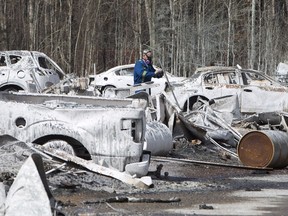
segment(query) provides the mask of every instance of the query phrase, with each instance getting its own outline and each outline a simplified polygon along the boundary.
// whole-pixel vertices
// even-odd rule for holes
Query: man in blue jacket
[[[138,60],[135,64],[134,71],[134,85],[142,83],[151,81],[152,77],[161,78],[163,75],[163,71],[156,72],[155,68],[153,67],[152,58],[152,51],[150,50],[145,49],[142,54],[142,59]]]

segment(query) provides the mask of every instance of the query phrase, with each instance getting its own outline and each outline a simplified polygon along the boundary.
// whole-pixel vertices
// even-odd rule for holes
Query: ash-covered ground
[[[287,211],[286,203],[288,199],[288,187],[287,168],[276,170],[260,170],[239,168],[233,167],[241,164],[238,160],[212,144],[195,143],[180,139],[175,142],[175,148],[168,157],[195,160],[192,162],[167,161],[162,158],[152,156],[149,172],[153,182],[153,187],[146,189],[139,189],[115,179],[94,173],[75,166],[67,165],[47,175],[48,184],[53,195],[58,202],[58,208],[62,215],[157,215],[274,215],[280,215]],[[2,139],[1,144],[1,181],[9,188],[22,164],[32,151],[20,142]],[[48,160],[43,157],[45,171],[49,171],[62,163]],[[212,163],[200,163],[200,161]],[[231,151],[236,151],[232,147]]]

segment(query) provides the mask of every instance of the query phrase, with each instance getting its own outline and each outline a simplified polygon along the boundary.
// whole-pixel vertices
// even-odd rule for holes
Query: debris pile
[[[164,92],[153,97],[143,92],[131,95],[135,90],[152,88],[148,84],[121,89],[106,90],[112,98],[95,97],[95,93],[87,96],[90,89],[86,78],[80,79],[66,76],[44,89],[40,88],[41,93],[0,93],[0,105],[3,110],[0,115],[1,136],[0,141],[0,150],[2,206],[1,213],[5,215],[12,215],[19,210],[28,215],[36,215],[43,209],[42,213],[48,215],[61,213],[61,206],[52,195],[50,188],[56,191],[60,187],[74,189],[80,186],[84,188],[99,187],[113,193],[113,185],[118,188],[123,187],[126,191],[132,188],[140,190],[153,188],[152,177],[163,181],[174,178],[165,169],[165,162],[203,164],[227,167],[250,169],[263,169],[282,168],[288,166],[288,112],[263,112],[245,113],[241,111],[238,94],[228,95],[207,100],[202,96],[193,96],[186,101],[181,101],[181,109],[174,91],[172,100]],[[127,202],[131,203],[180,202],[181,198],[175,197],[167,199],[157,198],[140,198],[121,195],[84,203],[87,204]],[[101,180],[92,177],[85,186],[75,182],[73,178],[89,178],[88,172],[106,178]],[[212,205],[199,205],[199,209],[213,209]],[[237,80],[229,71],[224,78]],[[152,172],[149,166],[156,162],[160,162]],[[215,81],[217,77],[210,75],[205,78]],[[245,71],[247,78],[251,77],[252,72]],[[30,204],[29,208],[25,209],[26,202]],[[20,202],[22,196],[25,202]],[[212,159],[211,155],[218,157]],[[34,200],[42,202],[29,202]],[[196,158],[201,154],[201,159]],[[85,172],[86,177],[81,176]],[[233,85],[238,83],[228,83]]]

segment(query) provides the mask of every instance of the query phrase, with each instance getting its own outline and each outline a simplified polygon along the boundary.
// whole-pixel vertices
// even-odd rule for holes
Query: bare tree
[[[254,68],[255,56],[255,8],[256,0],[252,0],[251,7],[251,34],[250,39],[251,37],[250,52],[249,63],[249,67],[253,69]]]
[[[156,51],[154,62],[158,64],[158,59],[164,65],[166,70],[170,70],[173,74],[189,76],[193,73],[196,67],[208,65],[214,62],[232,66],[238,64],[247,67],[260,69],[272,76],[279,61],[288,61],[287,11],[288,7],[287,0],[268,1],[258,0],[215,0],[211,1],[205,0],[192,1],[186,0],[171,0],[167,1],[145,0],[137,0],[133,1],[125,0],[84,0],[80,1],[72,0],[20,0],[16,1],[8,0],[1,0],[0,17],[0,43],[1,49],[33,49],[45,52],[51,57],[56,60],[65,71],[73,72],[80,76],[85,76],[90,73],[102,71],[119,64],[132,63],[138,58],[141,50],[149,46]]]
[[[29,48],[30,50],[34,50],[34,46],[36,41],[35,40],[35,33],[34,16],[34,8],[35,4],[34,0],[29,0],[28,3],[28,9],[29,25]]]
[[[145,5],[147,17],[148,23],[149,32],[150,46],[154,48],[156,43],[155,40],[155,22],[154,24],[155,18],[155,0],[145,0]]]

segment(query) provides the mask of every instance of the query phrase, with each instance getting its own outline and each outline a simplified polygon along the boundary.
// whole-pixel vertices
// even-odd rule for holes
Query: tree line
[[[139,58],[142,49],[148,48],[154,50],[154,64],[160,66],[178,76],[190,76],[196,68],[201,66],[216,65],[234,66],[238,64],[245,68],[250,68],[260,70],[270,75],[274,74],[276,67],[279,62],[287,61],[287,36],[287,6],[288,0],[193,0],[166,0],[160,1],[150,0],[22,0],[0,0],[1,4],[0,13],[0,42],[1,50],[37,50],[45,53],[60,65],[66,73],[75,73],[80,76],[101,72],[117,65],[133,63]]]

